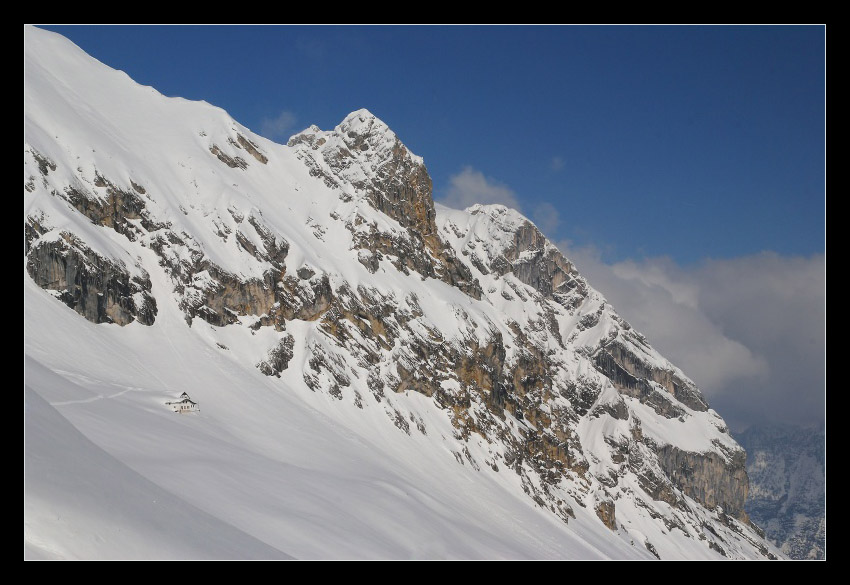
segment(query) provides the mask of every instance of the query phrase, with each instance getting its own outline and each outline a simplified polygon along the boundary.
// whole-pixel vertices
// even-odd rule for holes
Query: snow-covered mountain
[[[168,98],[101,64],[59,35],[25,26],[24,261],[25,319],[25,554],[32,557],[565,558],[766,558],[778,553],[749,521],[744,508],[748,487],[744,452],[690,379],[630,327],[533,224],[517,212],[494,204],[457,211],[433,204],[427,168],[383,122],[366,110],[353,111],[332,131],[310,127],[281,145],[262,138],[205,102]],[[200,410],[178,416],[166,404],[186,391]]]
[[[799,427],[787,425],[767,424],[752,426],[735,437],[747,451],[747,469],[750,479],[750,490],[745,508],[751,518],[763,528],[768,538],[792,559],[821,559],[825,557],[826,506],[825,497],[825,427]]]

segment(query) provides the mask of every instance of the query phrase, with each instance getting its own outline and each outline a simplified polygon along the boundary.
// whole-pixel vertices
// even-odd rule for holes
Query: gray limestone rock
[[[27,272],[39,287],[56,292],[59,299],[78,313],[94,323],[115,323],[122,326],[137,320],[144,325],[153,325],[157,312],[156,301],[150,292],[152,284],[146,273],[142,272],[142,276],[131,276],[125,267],[96,253],[71,234],[62,233],[60,238],[48,241],[36,241],[31,247],[27,255]]]

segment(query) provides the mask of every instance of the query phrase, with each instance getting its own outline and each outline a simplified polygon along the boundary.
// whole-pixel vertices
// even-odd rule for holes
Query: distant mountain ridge
[[[51,374],[35,376],[30,387],[98,447],[135,473],[235,529],[242,556],[253,541],[298,558],[454,557],[459,558],[774,558],[778,553],[750,522],[744,507],[749,487],[744,452],[693,382],[628,325],[528,218],[500,205],[477,205],[462,211],[435,205],[427,168],[380,119],[364,108],[353,112],[331,131],[310,127],[281,145],[257,135],[209,104],[165,97],[96,61],[59,35],[25,26],[24,234],[25,238],[25,355]],[[103,545],[78,550],[40,513],[26,519],[25,544],[40,556],[75,556],[102,549],[104,558],[129,552],[83,523],[72,528]],[[25,486],[25,510],[65,512],[89,504],[37,486]],[[165,404],[187,390],[201,413],[176,416]],[[48,475],[34,456],[26,461],[33,482]]]
[[[768,538],[792,559],[821,559],[825,557],[826,542],[825,493],[825,425],[809,428],[775,424],[753,426],[734,436],[747,452],[747,469],[750,480],[750,490],[745,509],[753,521],[763,528]]]

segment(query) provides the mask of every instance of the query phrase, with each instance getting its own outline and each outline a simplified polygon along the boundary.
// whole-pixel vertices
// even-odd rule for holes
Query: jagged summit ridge
[[[362,109],[351,113],[333,130],[325,132],[313,126],[289,139],[288,145],[296,150],[297,155],[311,166],[311,171],[323,178],[330,187],[340,188],[345,192],[344,197],[367,196],[372,205],[406,227],[411,226],[423,237],[434,234],[434,217],[431,180],[421,157],[413,155],[385,123],[366,110]]]
[[[315,140],[327,139],[331,137],[341,137],[346,144],[354,150],[366,151],[372,148],[374,153],[382,154],[393,148],[399,140],[398,136],[390,129],[388,125],[367,109],[362,108],[349,113],[332,131],[326,132],[314,125],[292,136],[287,144],[293,146],[309,136],[316,136]],[[424,164],[424,160],[420,157],[415,155],[405,148],[407,156],[416,164]]]
[[[77,385],[52,401],[78,428],[111,453],[133,458],[133,468],[176,494],[191,489],[197,507],[238,523],[242,517],[261,518],[250,533],[295,556],[410,556],[422,541],[443,540],[448,556],[640,557],[757,557],[772,554],[742,512],[748,486],[740,448],[693,383],[626,323],[528,219],[501,206],[475,206],[463,212],[434,205],[426,165],[369,111],[357,110],[330,132],[311,127],[282,145],[265,140],[208,105],[154,96],[131,82],[103,78],[84,57],[62,72],[44,43],[70,43],[38,30],[27,37],[24,188],[26,353],[60,378],[67,375]],[[203,408],[197,424],[168,418],[155,407],[171,389],[189,390]],[[240,469],[240,483],[223,492],[212,488],[228,468]],[[74,82],[94,79],[107,100]],[[37,391],[56,395],[47,375]],[[304,508],[318,520],[301,524]]]
[[[386,125],[367,110],[362,109],[351,113],[334,130],[326,132],[312,127],[292,137],[287,144],[308,167],[311,174],[322,179],[329,188],[339,191],[342,202],[358,204],[363,201],[392,220],[389,225],[379,222],[356,210],[350,220],[355,248],[362,250],[370,271],[377,270],[376,260],[381,256],[396,257],[395,266],[404,271],[413,270],[427,277],[437,278],[459,288],[475,298],[480,298],[480,288],[464,265],[457,261],[453,250],[447,247],[437,233],[432,182],[422,158],[413,154]]]

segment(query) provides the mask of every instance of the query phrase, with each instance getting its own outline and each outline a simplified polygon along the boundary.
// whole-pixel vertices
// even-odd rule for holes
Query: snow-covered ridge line
[[[281,146],[260,137],[208,104],[165,97],[98,63],[56,34],[25,27],[25,353],[51,372],[34,380],[34,389],[95,444],[148,480],[261,542],[298,557],[359,557],[747,558],[774,555],[742,512],[747,489],[741,450],[692,382],[630,327],[533,224],[513,209],[478,205],[461,212],[434,205],[427,168],[384,123],[366,110],[354,111],[330,132],[311,127]],[[186,390],[201,407],[200,413],[177,416],[163,405]],[[27,533],[43,542],[74,546],[41,519]]]

